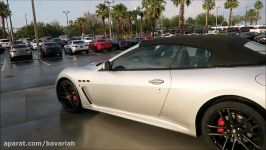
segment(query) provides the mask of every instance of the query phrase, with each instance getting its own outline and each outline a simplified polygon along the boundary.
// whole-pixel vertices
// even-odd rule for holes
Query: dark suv
[[[56,44],[58,43],[52,42],[46,42],[42,44],[41,47],[41,55],[44,59],[46,57],[57,56],[62,57],[62,51],[60,45]]]

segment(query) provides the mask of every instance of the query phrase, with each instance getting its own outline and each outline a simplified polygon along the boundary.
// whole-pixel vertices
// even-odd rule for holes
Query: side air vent
[[[92,103],[89,98],[86,92],[85,87],[81,87],[83,93],[90,104],[92,104]]]

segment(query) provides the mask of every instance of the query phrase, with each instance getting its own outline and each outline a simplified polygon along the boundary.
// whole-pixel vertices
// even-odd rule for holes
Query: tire
[[[88,54],[89,54],[89,50],[86,50],[85,53]]]
[[[10,61],[12,62],[15,62],[15,57],[10,57]]]
[[[214,149],[227,149],[234,150],[257,149],[266,150],[266,125],[265,120],[262,115],[253,108],[249,106],[242,103],[236,102],[222,102],[213,105],[206,111],[203,117],[201,127],[202,134],[204,139],[206,143]]]
[[[82,111],[82,105],[81,103],[79,94],[77,89],[73,83],[69,80],[65,79],[58,84],[57,89],[57,94],[59,101],[62,105],[64,109],[65,110],[72,113],[77,113]]]

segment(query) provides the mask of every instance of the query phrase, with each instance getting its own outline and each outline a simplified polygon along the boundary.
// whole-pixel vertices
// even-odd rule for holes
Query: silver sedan
[[[28,47],[24,44],[15,44],[17,45],[12,45],[10,51],[10,59],[11,61],[15,61],[15,59],[19,57],[23,57],[28,58],[32,60],[33,59],[32,56],[32,52],[30,47]]]
[[[264,150],[266,147],[266,130],[265,69],[266,58],[264,53],[265,47],[247,40],[236,37],[229,37],[209,35],[203,36],[185,36],[164,38],[160,38],[150,41],[144,42],[129,49],[103,63],[74,68],[68,68],[62,71],[59,75],[56,84],[56,90],[59,101],[62,103],[64,109],[70,112],[79,112],[84,108],[98,111],[157,126],[197,137],[202,135],[205,140],[212,148],[219,149],[233,149],[237,150],[246,149],[260,149]]]

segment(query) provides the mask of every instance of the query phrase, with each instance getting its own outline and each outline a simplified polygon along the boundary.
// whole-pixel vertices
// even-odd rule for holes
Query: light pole
[[[221,6],[217,7],[216,8],[216,30],[215,30],[217,33],[217,29],[218,19],[218,10],[220,7]]]
[[[65,12],[67,23],[67,27],[69,23],[68,20],[68,14],[71,12],[67,10],[68,11],[63,11],[64,14]]]
[[[103,2],[108,4],[108,16],[109,30],[109,38],[112,39],[112,31],[111,26],[112,28],[111,23],[111,19],[110,6],[111,3],[114,3],[114,1],[105,0],[105,1]]]
[[[29,37],[28,31],[28,27],[27,18],[27,14],[25,12],[25,18],[26,26],[26,30]]]
[[[247,24],[247,12],[248,6],[244,7],[246,8],[245,17],[245,28]]]
[[[27,14],[25,12],[25,18],[26,26],[28,26],[27,19]]]
[[[11,32],[11,41],[14,42],[14,35],[12,22],[11,15],[10,13],[9,18],[11,31],[10,34]],[[8,10],[10,10],[9,5],[9,1],[7,0]]]
[[[32,9],[33,17],[33,22],[34,26],[35,36],[37,47],[38,59],[40,62],[41,57],[40,59],[40,49],[39,40],[38,27],[36,22],[36,18],[35,9],[34,0],[31,0]]]

